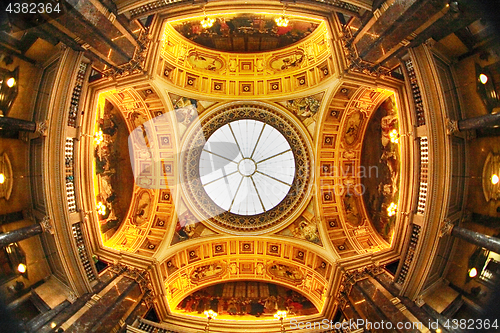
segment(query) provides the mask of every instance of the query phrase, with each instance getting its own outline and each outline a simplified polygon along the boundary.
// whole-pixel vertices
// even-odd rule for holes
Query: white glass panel
[[[218,206],[235,214],[244,215],[254,215],[262,213],[271,209],[280,203],[289,191],[294,178],[295,170],[295,160],[289,144],[282,134],[270,125],[254,120],[238,120],[223,126],[213,133],[206,143],[200,158],[200,173],[201,181],[207,194]]]

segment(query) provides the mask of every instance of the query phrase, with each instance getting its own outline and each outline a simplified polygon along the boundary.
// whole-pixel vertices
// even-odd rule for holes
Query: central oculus
[[[270,125],[260,121],[251,119],[243,119],[228,123],[219,128],[209,137],[204,146],[200,157],[199,170],[201,183],[206,193],[220,208],[234,214],[243,215],[257,215],[270,210],[279,204],[289,192],[294,180],[295,170],[295,158],[289,143],[279,131]]]
[[[250,158],[243,158],[238,164],[238,169],[239,173],[243,176],[252,176],[255,172],[257,168],[255,161]]]

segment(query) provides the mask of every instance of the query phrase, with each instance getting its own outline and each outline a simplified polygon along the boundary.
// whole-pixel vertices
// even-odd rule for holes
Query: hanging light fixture
[[[27,269],[26,265],[22,263],[19,263],[17,268],[18,272],[22,274],[26,273]]]
[[[482,84],[486,84],[488,80],[488,76],[482,73],[479,76],[479,80]]]
[[[279,27],[287,27],[289,22],[288,18],[285,15],[285,6],[283,6],[283,14],[280,16],[275,18],[276,25]]]
[[[200,22],[201,26],[205,29],[212,27],[215,21],[215,19],[211,18],[208,17],[205,11],[205,7],[203,7],[204,19]]]

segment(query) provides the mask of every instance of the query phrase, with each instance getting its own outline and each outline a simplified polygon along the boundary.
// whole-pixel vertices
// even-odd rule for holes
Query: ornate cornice
[[[151,39],[148,28],[141,31],[137,40],[139,46],[135,48],[134,54],[131,60],[127,63],[118,67],[112,67],[107,70],[103,73],[105,77],[115,79],[125,77],[134,74],[141,74],[145,72],[144,67],[146,56],[148,52],[150,44]]]
[[[345,72],[353,72],[363,74],[374,77],[378,77],[383,78],[387,76],[391,77],[392,75],[390,69],[389,69],[377,64],[373,64],[362,59],[359,55],[354,44],[354,37],[350,29],[346,24],[342,27],[341,40],[342,44],[347,65]]]
[[[377,264],[372,264],[346,271],[345,271],[342,277],[340,286],[337,293],[336,298],[338,299],[341,308],[344,308],[347,303],[349,302],[348,297],[351,291],[353,286],[360,280],[362,280],[370,276],[378,275],[378,274],[382,273],[382,267]]]
[[[149,269],[142,269],[136,268],[119,262],[114,264],[110,267],[110,271],[118,275],[123,274],[127,277],[132,279],[138,283],[143,294],[147,295],[147,298],[150,299],[155,297],[155,294],[153,290],[150,273]]]

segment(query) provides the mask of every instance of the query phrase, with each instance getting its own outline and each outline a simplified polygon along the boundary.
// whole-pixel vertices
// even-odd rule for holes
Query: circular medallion
[[[257,168],[256,162],[253,159],[249,158],[243,158],[238,164],[238,170],[241,175],[242,176],[251,177],[255,172]]]
[[[187,134],[183,145],[181,178],[183,190],[189,206],[200,220],[222,231],[234,234],[258,234],[275,230],[300,214],[306,203],[311,191],[311,176],[310,159],[312,155],[312,149],[305,130],[298,121],[278,107],[260,102],[232,102],[214,108],[201,117],[199,123],[192,125]]]

